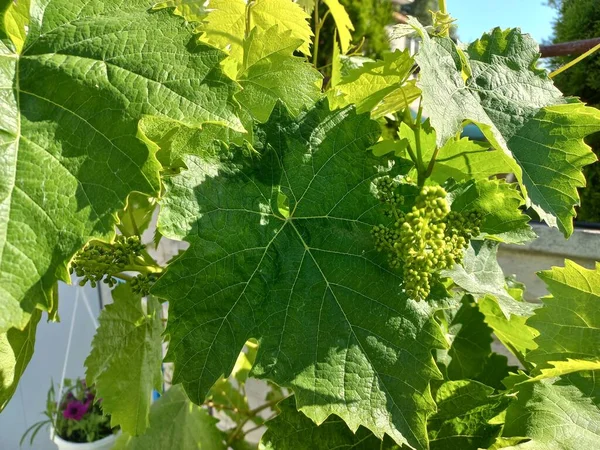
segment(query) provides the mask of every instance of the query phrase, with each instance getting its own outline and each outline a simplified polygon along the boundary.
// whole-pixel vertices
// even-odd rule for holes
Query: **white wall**
[[[52,378],[56,386],[60,381],[65,356],[68,338],[77,292],[80,291],[75,317],[71,344],[66,371],[66,378],[82,377],[85,375],[84,362],[89,352],[92,339],[95,333],[95,326],[84,303],[84,293],[93,315],[97,318],[99,311],[98,291],[89,287],[68,286],[61,283],[59,287],[59,307],[60,323],[48,323],[43,317],[38,326],[34,355],[22,377],[17,390],[7,407],[0,415],[0,450],[19,450],[19,442],[23,433],[29,426],[45,417],[39,413],[45,409],[46,396]],[[55,450],[56,446],[50,440],[46,431],[41,430],[31,448],[28,443],[23,445],[22,449]]]

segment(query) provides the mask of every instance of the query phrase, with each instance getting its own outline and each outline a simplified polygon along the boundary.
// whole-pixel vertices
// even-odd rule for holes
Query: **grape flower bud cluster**
[[[71,273],[75,273],[80,279],[79,284],[82,286],[89,281],[92,287],[96,287],[98,282],[103,281],[112,288],[117,282],[113,275],[117,274],[129,268],[127,267],[134,264],[133,259],[141,254],[145,247],[137,236],[127,236],[117,235],[113,243],[96,242],[92,242],[77,254],[73,260],[70,269]]]
[[[472,237],[480,234],[481,215],[478,211],[458,212],[451,211],[446,198],[447,192],[440,186],[424,186],[416,198],[415,203],[410,212],[404,213],[397,208],[405,200],[396,193],[396,182],[388,177],[381,177],[376,182],[379,200],[388,206],[386,214],[394,218],[393,226],[387,227],[381,224],[372,228],[372,233],[375,239],[377,251],[387,251],[389,263],[392,268],[402,268],[403,272],[405,292],[413,299],[424,299],[428,297],[433,281],[440,271],[450,268],[461,261],[464,251]]]
[[[149,295],[150,289],[155,282],[156,282],[158,278],[156,274],[140,274],[129,281],[131,291],[142,296],[146,296]]]

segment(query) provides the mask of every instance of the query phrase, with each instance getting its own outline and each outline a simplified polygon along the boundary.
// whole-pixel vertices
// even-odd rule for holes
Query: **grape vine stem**
[[[446,0],[438,0],[439,11],[443,14],[447,14],[447,9]]]
[[[422,116],[423,110],[422,105],[420,100],[418,111],[414,125],[415,138],[416,154],[416,159],[415,163],[417,167],[418,177],[418,186],[422,187],[424,185],[426,177],[426,171],[422,157],[421,140]]]
[[[243,431],[243,428],[247,422],[258,415],[262,411],[268,408],[275,406],[282,399],[276,399],[278,400],[273,400],[266,403],[252,410],[248,411],[247,415],[238,425],[231,434],[228,439],[227,444],[229,445],[234,442]]]

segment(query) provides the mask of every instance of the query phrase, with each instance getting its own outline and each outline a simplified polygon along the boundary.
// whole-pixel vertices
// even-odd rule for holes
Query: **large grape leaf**
[[[195,31],[201,32],[201,39],[206,42],[219,48],[228,51],[229,55],[224,63],[226,73],[233,77],[244,58],[243,41],[254,27],[264,31],[278,25],[281,31],[289,31],[292,38],[301,40],[299,50],[306,55],[310,55],[310,44],[313,33],[308,22],[309,17],[299,5],[289,0],[256,0],[250,3],[243,0],[210,0],[209,13]],[[197,19],[194,14],[191,20]]]
[[[224,450],[228,448],[224,441],[226,436],[217,426],[218,420],[210,415],[207,410],[191,403],[180,386],[173,386],[158,400],[152,406],[150,413],[150,425],[145,434],[135,437],[123,432],[112,450],[160,450],[169,449],[202,450]]]
[[[600,263],[598,263],[595,270],[586,269],[567,259],[564,268],[555,267],[550,270],[539,273],[540,278],[546,283],[551,296],[542,299],[544,306],[536,310],[533,316],[528,319],[527,325],[537,330],[540,334],[534,339],[538,347],[527,354],[527,360],[536,364],[536,371],[553,366],[555,375],[559,375],[557,367],[565,373],[589,368],[581,362],[600,363]]]
[[[595,161],[595,156],[583,142],[582,138],[600,129],[600,111],[587,107],[575,100],[565,100],[544,71],[536,67],[539,50],[534,40],[517,29],[503,31],[497,28],[470,45],[466,51],[460,50],[449,38],[437,37],[430,38],[425,30],[419,29],[424,42],[415,58],[421,69],[418,85],[423,93],[423,108],[437,132],[438,145],[442,145],[461,128],[464,122],[471,121],[478,125],[493,145],[503,151],[503,156],[527,192],[529,201],[540,217],[552,226],[557,226],[567,236],[572,233],[572,218],[575,214],[574,205],[580,203],[576,188],[584,186],[585,180],[581,172],[582,167]],[[469,73],[466,81],[462,76]]]
[[[54,312],[57,306],[52,291],[57,279],[69,280],[66,263],[90,238],[109,239],[113,233],[116,211],[122,208],[130,191],[153,193],[159,189],[158,164],[146,146],[136,138],[138,119],[144,114],[162,115],[188,123],[214,121],[227,124],[242,131],[240,122],[232,112],[232,97],[238,88],[220,72],[219,62],[224,56],[219,50],[193,42],[189,29],[181,18],[173,17],[168,11],[148,12],[151,1],[49,0],[43,8],[33,8],[26,40],[20,54],[13,46],[0,48],[0,100],[3,112],[0,122],[0,266],[0,332],[14,326],[22,328],[35,306]]]
[[[302,58],[292,55],[303,44],[301,39],[294,37],[291,30],[280,31],[280,27],[276,25],[264,31],[256,26],[243,42],[244,57],[236,78],[244,90],[236,95],[236,99],[258,120],[263,122],[268,119],[277,101],[283,102],[292,114],[296,115],[301,111],[310,107],[321,97],[322,75]]]
[[[150,296],[143,306],[141,296],[134,294],[128,284],[121,284],[113,290],[113,303],[107,306],[102,312],[99,318],[100,325],[92,342],[92,349],[84,364],[87,368],[86,377],[88,384],[95,384],[99,397],[103,398],[102,407],[104,412],[111,415],[111,426],[121,425],[122,430],[132,435],[142,434],[148,425],[148,414],[150,409],[152,389],[160,390],[162,382],[162,333],[164,329],[160,315],[161,305]]]
[[[478,382],[466,380],[446,382],[438,388],[435,399],[438,409],[436,413],[430,417],[428,426],[431,450],[462,450],[488,448],[501,432],[502,425],[490,423],[488,422],[507,408],[508,404],[508,398],[502,395],[493,395],[494,389]]]
[[[576,374],[568,377],[531,383],[523,383],[518,386],[517,400],[511,403],[507,411],[503,432],[504,436],[519,436],[528,437],[530,441],[508,448],[518,450],[545,450],[590,449],[600,448],[600,412],[597,394],[596,376],[583,376]]]
[[[323,450],[339,449],[356,450],[369,450],[376,449],[385,450],[400,449],[388,436],[382,441],[365,428],[359,428],[356,433],[352,432],[342,420],[333,416],[318,426],[301,412],[296,410],[293,396],[289,397],[277,405],[281,413],[275,418],[266,423],[267,430],[261,439],[259,450],[293,450],[300,449]]]
[[[169,335],[170,345],[167,359],[175,361],[175,382],[182,382],[193,401],[202,402],[211,385],[223,374],[229,374],[241,348],[251,336],[261,344],[253,374],[294,390],[298,409],[320,424],[332,413],[342,418],[354,432],[361,424],[380,437],[387,432],[397,443],[406,443],[415,448],[427,448],[425,418],[434,408],[429,389],[429,380],[440,377],[430,352],[445,344],[428,303],[410,300],[403,294],[401,277],[388,269],[385,256],[376,252],[370,233],[372,225],[387,222],[372,191],[375,177],[399,172],[391,158],[375,158],[368,149],[379,137],[379,124],[346,108],[332,113],[323,102],[296,120],[290,120],[279,106],[268,123],[255,132],[262,137],[263,154],[251,161],[237,156],[220,164],[195,157],[186,158],[187,171],[165,181],[166,189],[158,226],[167,237],[187,240],[191,247],[171,265],[155,286],[153,293],[170,301]]]
[[[18,381],[23,373],[34,352],[36,329],[42,313],[39,309],[33,312],[28,323],[24,329],[12,328],[5,333],[0,333],[0,413],[8,403],[17,388]]]

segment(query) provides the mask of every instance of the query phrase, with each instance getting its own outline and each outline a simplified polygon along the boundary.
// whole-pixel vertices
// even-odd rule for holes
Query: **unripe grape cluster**
[[[92,287],[96,287],[98,282],[103,281],[112,288],[118,281],[112,276],[127,269],[125,268],[132,263],[133,258],[140,256],[145,247],[137,236],[127,236],[118,235],[113,243],[92,242],[77,254],[72,262],[70,271],[82,279],[78,283],[82,286],[89,281]]]
[[[157,275],[153,274],[140,274],[129,281],[132,292],[133,292],[142,296],[146,296],[149,295],[150,289],[157,279]]]
[[[480,233],[481,214],[476,211],[461,213],[451,211],[446,198],[447,192],[440,186],[424,186],[416,199],[414,205],[408,213],[401,212],[398,208],[404,199],[396,193],[396,182],[387,176],[377,180],[376,184],[379,200],[388,206],[386,215],[395,219],[391,227],[381,225],[373,227],[372,232],[376,242],[376,250],[388,252],[389,265],[393,268],[402,268],[404,277],[404,289],[411,298],[424,299],[428,297],[433,281],[440,271],[451,268],[454,264],[461,261],[464,250],[472,237]]]

